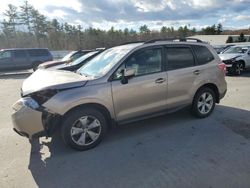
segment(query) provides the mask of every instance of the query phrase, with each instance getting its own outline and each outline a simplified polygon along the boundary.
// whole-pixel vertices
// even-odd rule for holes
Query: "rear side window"
[[[43,56],[41,57],[48,56],[49,56],[49,54],[48,50],[44,49],[32,49],[28,50],[29,55],[32,57],[40,57]]]
[[[24,50],[14,50],[13,53],[15,58],[26,58],[26,51]]]
[[[212,61],[213,59],[214,61],[214,56],[212,54],[207,48],[208,47],[202,46],[194,46],[193,48],[197,58],[198,64],[201,65],[205,64]]]
[[[195,63],[192,51],[190,48],[186,47],[168,47],[167,50],[167,70],[172,70],[184,68],[190,67],[194,66]]]

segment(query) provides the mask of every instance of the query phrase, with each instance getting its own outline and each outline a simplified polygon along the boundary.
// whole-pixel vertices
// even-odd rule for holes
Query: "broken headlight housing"
[[[33,99],[40,105],[44,104],[46,102],[51,98],[57,93],[59,92],[56,90],[43,90],[45,91],[41,91],[30,94],[29,96]]]

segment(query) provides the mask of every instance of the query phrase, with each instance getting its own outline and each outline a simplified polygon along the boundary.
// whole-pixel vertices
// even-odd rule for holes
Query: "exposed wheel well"
[[[80,110],[82,108],[90,108],[90,107],[95,109],[101,112],[105,117],[106,118],[108,127],[112,127],[114,124],[114,122],[111,117],[110,113],[106,107],[100,104],[96,103],[89,103],[85,104],[79,105],[73,108],[66,112],[63,116],[65,116],[73,111],[78,110]]]
[[[243,64],[243,68],[245,68],[245,61],[243,60],[238,60],[240,61],[238,62]]]
[[[209,84],[206,84],[202,86],[198,89],[196,93],[202,88],[206,88],[205,87],[212,89],[214,91],[216,99],[216,103],[219,103],[220,101],[219,91],[216,85],[211,83],[207,83]]]

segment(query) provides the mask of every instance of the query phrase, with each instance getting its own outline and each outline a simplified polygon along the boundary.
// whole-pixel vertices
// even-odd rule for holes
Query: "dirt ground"
[[[85,187],[92,188],[105,187],[110,188],[129,187],[158,188],[162,187],[209,188],[250,188],[250,182],[250,71],[238,77],[227,77],[228,87],[228,94],[215,109],[214,113],[206,119],[197,119],[190,115],[188,109],[172,114],[122,126],[110,131],[101,144],[94,149],[83,152],[77,152],[65,147],[58,136],[52,139],[42,139],[30,142],[25,138],[19,136],[13,131],[10,116],[12,112],[11,105],[19,98],[21,84],[28,74],[0,76],[0,83],[0,188],[15,187],[21,188],[38,187]]]

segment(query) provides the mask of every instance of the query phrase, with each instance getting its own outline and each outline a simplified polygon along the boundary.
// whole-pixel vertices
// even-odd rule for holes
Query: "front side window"
[[[167,57],[167,68],[168,70],[172,70],[184,68],[190,67],[194,66],[195,63],[194,59],[193,54],[190,48],[186,47],[168,47],[166,51]]]
[[[11,56],[11,52],[9,51],[4,51],[0,52],[0,59],[4,59],[12,57]]]
[[[134,54],[130,57],[128,59],[125,63],[126,70],[127,69],[135,69],[135,76],[142,75],[150,74],[153,73],[160,72],[162,68],[162,50],[160,49],[147,49]]]

